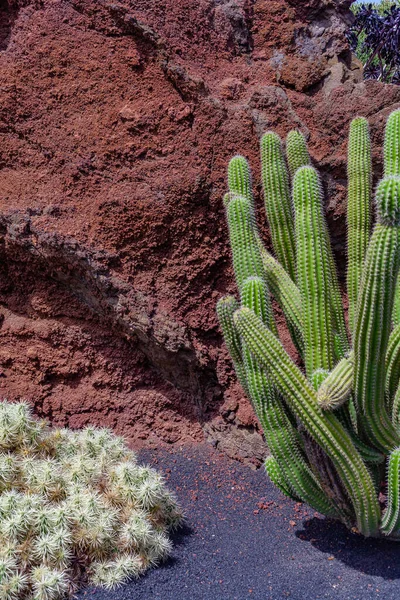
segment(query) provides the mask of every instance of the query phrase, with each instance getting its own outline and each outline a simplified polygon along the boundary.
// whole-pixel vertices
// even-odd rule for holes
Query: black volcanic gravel
[[[187,526],[173,537],[175,545],[172,558],[162,566],[149,572],[140,579],[111,592],[95,589],[82,590],[77,596],[80,600],[276,600],[289,598],[293,600],[335,599],[339,600],[400,599],[400,544],[377,540],[365,540],[361,536],[349,532],[339,524],[324,519],[308,508],[283,497],[272,485],[262,469],[255,472],[224,457],[207,445],[164,451],[140,452],[139,458],[164,473],[170,489],[175,490],[187,516]]]

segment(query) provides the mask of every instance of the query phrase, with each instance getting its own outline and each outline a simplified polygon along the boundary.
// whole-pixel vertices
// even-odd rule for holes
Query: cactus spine
[[[355,119],[350,126],[348,157],[348,269],[349,325],[353,343],[349,346],[338,279],[323,210],[322,191],[317,172],[311,165],[304,138],[297,132],[291,132],[286,141],[287,167],[278,135],[266,133],[261,140],[262,175],[267,215],[276,259],[264,247],[256,226],[249,167],[243,157],[235,157],[229,167],[229,191],[225,199],[235,275],[241,304],[232,297],[219,301],[218,315],[238,376],[256,411],[272,454],[265,462],[266,471],[277,487],[289,497],[306,502],[327,515],[333,515],[349,526],[356,526],[363,535],[400,539],[399,497],[400,439],[400,285],[396,287],[400,266],[400,110],[389,117],[386,129],[384,155],[385,175],[376,192],[377,222],[370,236],[371,150],[367,121],[362,118]],[[284,314],[293,341],[299,353],[299,367],[290,358],[278,338],[270,295],[274,297]],[[380,486],[384,480],[383,463],[388,458],[388,503],[382,514],[378,498]],[[293,178],[293,205],[290,195],[288,171]]]

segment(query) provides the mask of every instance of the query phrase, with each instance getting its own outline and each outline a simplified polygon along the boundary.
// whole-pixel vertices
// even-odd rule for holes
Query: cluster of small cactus
[[[174,497],[168,492],[160,475],[151,468],[137,465],[135,454],[128,449],[123,440],[106,429],[86,428],[80,431],[50,428],[46,422],[35,419],[27,403],[12,404],[5,401],[0,403],[0,599],[5,600],[58,600],[66,597],[83,585],[92,584],[110,589],[142,574],[147,568],[160,562],[169,555],[172,547],[167,532],[179,525],[182,515]]]
[[[323,514],[337,519],[366,536],[400,538],[400,277],[400,113],[398,109],[389,116],[386,126],[384,149],[384,176],[377,186],[375,197],[376,222],[372,230],[372,174],[371,145],[368,123],[362,116],[351,121],[348,148],[348,191],[347,224],[348,263],[347,276],[348,323],[345,319],[342,295],[324,213],[322,188],[318,173],[312,166],[305,139],[299,131],[291,131],[286,138],[286,158],[281,139],[274,132],[268,132],[261,138],[261,158],[265,208],[271,234],[273,254],[267,251],[258,232],[249,166],[245,158],[237,156],[230,161],[228,171],[228,192],[224,197],[235,276],[240,298],[226,296],[217,303],[217,314],[238,378],[260,421],[270,452],[265,464],[266,470],[272,481],[285,495],[308,504]],[[299,356],[295,363],[279,340],[272,303],[272,296],[282,311]]]

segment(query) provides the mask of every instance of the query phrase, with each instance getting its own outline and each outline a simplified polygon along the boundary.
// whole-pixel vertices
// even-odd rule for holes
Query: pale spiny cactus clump
[[[217,315],[240,383],[251,401],[264,432],[271,455],[266,459],[265,468],[272,481],[285,495],[308,504],[323,514],[337,519],[366,536],[400,538],[400,140],[400,109],[390,114],[386,127],[384,150],[384,177],[377,186],[375,197],[376,222],[372,231],[372,178],[371,145],[367,120],[361,117],[354,119],[350,126],[348,150],[348,254],[347,287],[349,317],[347,326],[336,268],[324,214],[322,188],[317,171],[313,168],[305,140],[300,132],[290,132],[286,141],[286,159],[279,136],[269,131],[261,139],[261,158],[265,205],[275,257],[266,250],[258,232],[249,166],[243,157],[237,156],[230,161],[228,172],[229,193],[224,197],[236,280],[239,292],[238,297],[226,296],[217,303]],[[272,296],[284,314],[289,331],[299,355],[296,365],[279,340],[271,300]]]
[[[123,440],[106,429],[86,428],[80,431],[51,428],[45,422],[34,419],[29,405],[25,403],[13,404],[0,401],[0,599],[5,600],[58,600],[67,597],[83,585],[92,584],[110,589],[138,576],[151,566],[156,565],[171,553],[171,545],[168,532],[178,526],[183,517],[174,498],[166,489],[161,476],[151,468],[137,465],[135,454],[128,449]]]

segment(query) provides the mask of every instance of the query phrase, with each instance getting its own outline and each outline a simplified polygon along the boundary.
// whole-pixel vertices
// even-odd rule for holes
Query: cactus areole
[[[228,192],[224,197],[238,295],[219,299],[217,306],[218,319],[238,378],[256,413],[264,432],[270,453],[265,463],[266,472],[280,491],[295,500],[305,502],[324,515],[338,519],[367,537],[400,539],[400,145],[400,109],[389,115],[386,127],[384,150],[384,177],[377,186],[373,203],[371,149],[368,122],[360,116],[350,123],[348,150],[347,265],[348,327],[346,323],[336,268],[325,220],[322,189],[318,174],[313,167],[304,136],[298,131],[289,132],[286,141],[286,157],[280,137],[269,131],[261,138],[261,161],[266,213],[271,234],[273,253],[265,249],[257,228],[249,167],[244,157],[234,156],[228,167]],[[300,359],[295,364],[279,340],[272,305],[273,297],[282,311]],[[377,500],[383,489],[387,499],[385,504]],[[370,224],[373,212],[376,216],[374,228]]]

